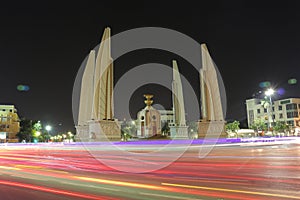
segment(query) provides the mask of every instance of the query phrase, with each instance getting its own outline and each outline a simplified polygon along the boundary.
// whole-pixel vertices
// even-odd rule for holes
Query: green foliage
[[[170,135],[170,128],[168,124],[168,122],[165,122],[162,126],[162,130],[161,131],[163,135]]]
[[[284,132],[289,131],[290,127],[289,126],[286,122],[281,121],[277,121],[275,124],[275,126],[273,127],[276,132]]]
[[[37,131],[40,131],[42,129],[42,125],[39,120],[38,122],[37,120],[37,122],[33,124],[33,128]]]
[[[270,106],[270,102],[269,98],[265,97],[265,98],[261,100],[261,103],[262,107],[266,109],[267,108]]]
[[[129,139],[130,138],[131,138],[136,135],[137,129],[136,122],[134,121],[128,121],[123,124],[122,123],[121,130],[121,136],[125,141]]]
[[[21,118],[20,125],[20,130],[18,134],[17,135],[18,139],[19,137],[19,141],[21,141],[25,140],[27,142],[31,142],[34,136],[33,123],[33,121],[28,119],[23,118],[22,120]]]
[[[225,125],[225,128],[226,132],[232,132],[236,133],[240,128],[240,126],[239,128],[240,122],[235,120],[234,122],[228,123]]]
[[[267,125],[266,125],[264,120],[260,118],[256,118],[258,119],[255,119],[253,123],[250,127],[252,129],[256,131],[260,131],[267,130]]]

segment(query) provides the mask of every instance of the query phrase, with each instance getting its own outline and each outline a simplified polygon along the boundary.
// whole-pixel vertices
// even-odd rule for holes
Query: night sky
[[[275,98],[300,97],[299,83],[291,85],[287,83],[289,79],[295,78],[300,82],[300,1],[201,1],[197,3],[186,1],[141,1],[81,1],[25,1],[1,2],[0,11],[0,58],[1,74],[0,85],[1,91],[0,104],[13,104],[17,107],[20,117],[39,120],[52,125],[57,131],[74,130],[74,124],[72,116],[72,89],[78,69],[90,50],[100,43],[104,27],[109,26],[112,30],[113,35],[129,29],[149,26],[169,28],[184,33],[200,43],[204,42],[208,45],[211,55],[218,67],[225,85],[227,96],[227,120],[237,119],[241,120],[245,119],[245,100],[254,94],[265,90],[259,87],[260,82],[269,81],[275,89],[283,88],[286,92],[282,95],[275,95]],[[170,60],[175,55],[150,51],[136,51],[122,57],[115,62],[115,82],[128,70],[134,66],[149,62],[159,62],[170,66]],[[137,91],[130,107],[133,116],[144,106],[142,94],[148,92],[155,93],[155,87],[145,86]],[[156,99],[168,109],[171,96],[168,90],[164,90],[166,94],[164,98]],[[192,84],[198,85],[197,77],[189,70],[184,73]],[[16,89],[19,84],[29,85],[30,90],[21,92]]]

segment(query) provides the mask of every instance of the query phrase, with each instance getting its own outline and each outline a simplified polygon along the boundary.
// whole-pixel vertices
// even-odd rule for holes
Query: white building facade
[[[261,99],[253,98],[254,99],[250,99],[246,100],[247,117],[248,121],[248,127],[250,127],[253,123],[255,119],[259,118],[264,119],[266,124],[268,123],[280,121],[285,122],[294,128],[300,126],[300,98],[292,98],[277,100],[272,102],[272,109],[268,110],[270,108],[264,108],[261,103]]]

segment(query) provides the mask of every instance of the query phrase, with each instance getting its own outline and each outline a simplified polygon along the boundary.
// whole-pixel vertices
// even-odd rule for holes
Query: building
[[[16,135],[20,130],[19,119],[16,108],[15,109],[14,105],[0,105],[0,141],[3,142],[18,142],[18,139]]]
[[[158,135],[161,135],[161,119],[160,112],[151,106],[152,102],[154,101],[150,99],[154,96],[148,94],[143,96],[147,99],[145,101],[146,107],[137,113],[137,137],[142,138],[147,138]]]
[[[246,100],[247,117],[248,121],[248,127],[250,127],[253,123],[255,119],[260,118],[265,120],[266,124],[278,121],[282,121],[288,123],[291,127],[295,127],[300,125],[298,122],[300,121],[299,117],[300,113],[300,98],[292,98],[277,100],[273,102],[272,103],[272,111],[271,109],[269,113],[267,108],[262,107],[261,99],[253,98],[254,99],[250,99]]]

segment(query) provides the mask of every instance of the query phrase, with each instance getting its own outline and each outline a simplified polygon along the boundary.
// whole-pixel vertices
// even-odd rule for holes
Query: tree
[[[260,118],[256,118],[258,119],[255,119],[253,123],[250,127],[252,129],[256,131],[256,132],[260,131],[264,131],[267,130],[267,125],[266,125],[264,120]]]
[[[125,122],[121,127],[122,127],[121,130],[121,137],[126,141],[136,135],[137,128],[136,126],[136,122],[132,120],[132,121]]]
[[[23,118],[20,121],[20,130],[18,134],[17,132],[17,136],[19,139],[19,141],[23,141],[23,140],[27,142],[31,142],[33,138],[34,134],[33,128],[33,124],[32,120],[27,119]]]
[[[162,134],[165,135],[170,135],[170,129],[169,124],[170,123],[166,122],[164,124],[163,122],[162,130]]]
[[[225,125],[225,129],[227,133],[235,133],[236,135],[236,137],[238,137],[237,132],[240,128],[240,126],[239,128],[240,122],[235,120],[236,121],[234,121],[230,123],[228,123]]]
[[[277,133],[282,132],[284,132],[289,131],[290,127],[289,126],[286,122],[282,121],[277,121],[275,124],[274,129]]]
[[[269,108],[270,104],[270,100],[266,97],[265,98],[261,100],[261,104],[264,109],[265,109]]]

